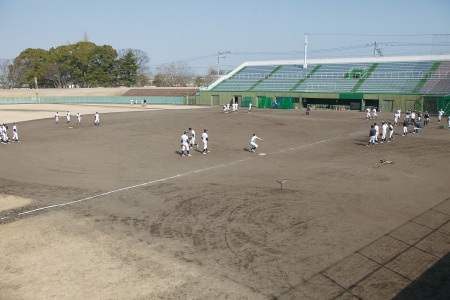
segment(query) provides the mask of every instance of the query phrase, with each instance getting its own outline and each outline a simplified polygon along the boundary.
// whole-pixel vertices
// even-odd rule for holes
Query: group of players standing
[[[0,127],[1,135],[0,134],[1,143],[4,144],[9,144],[10,142],[9,138],[8,129],[9,129],[7,124],[3,123]],[[13,126],[13,135],[12,142],[20,142],[19,140],[17,127],[17,123],[15,122]]]
[[[422,115],[421,112],[411,111],[413,110],[407,110],[403,119],[403,132],[402,136],[406,136],[409,131],[408,129],[409,125],[414,125],[413,133],[418,133],[422,131],[422,126],[421,122],[423,117],[423,126],[429,125],[430,120],[430,116],[427,110],[423,116]],[[389,143],[394,139],[393,134],[394,128],[391,122],[382,121],[381,132],[381,143],[386,142],[386,135],[389,131]],[[369,147],[378,144],[378,136],[380,135],[380,131],[376,122],[371,127],[369,133],[369,140],[366,146]],[[372,111],[370,108],[366,108],[366,119],[378,119],[376,107]],[[399,121],[401,118],[401,109],[398,109],[394,115],[394,126],[399,125]],[[444,112],[442,109],[438,111],[438,124],[440,123]],[[448,123],[449,131],[450,129],[450,114],[447,119]]]
[[[181,156],[191,156],[190,152],[190,148],[196,147],[196,149],[198,149],[198,145],[196,142],[196,135],[195,130],[190,127],[188,133],[188,131],[184,131],[183,135],[181,137]],[[207,129],[204,129],[201,138],[202,138],[203,146],[203,150],[202,154],[206,154],[209,153],[208,146],[208,142],[209,138],[207,133]]]
[[[99,126],[100,124],[100,117],[98,112],[96,112],[94,116],[94,126]],[[68,111],[66,111],[66,123],[69,124],[71,119],[71,113]],[[81,123],[82,115],[78,112],[76,116],[77,116],[77,124],[80,125],[81,125]],[[55,124],[59,124],[59,113],[58,110],[55,114]]]

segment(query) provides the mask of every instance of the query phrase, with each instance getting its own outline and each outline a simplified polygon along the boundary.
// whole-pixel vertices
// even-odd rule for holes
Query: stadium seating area
[[[433,61],[405,61],[403,62],[359,63],[334,63],[315,65],[309,65],[306,70],[302,65],[287,64],[281,65],[247,66],[229,78],[214,87],[212,91],[253,91],[276,92],[337,92],[347,93],[351,92],[366,93],[388,93],[413,94],[418,92],[428,94],[450,94],[450,61],[437,62]]]
[[[229,79],[221,83],[217,86],[215,90],[220,91],[244,91],[248,90],[259,81],[267,77],[271,72],[275,70],[277,66],[251,66],[245,68],[239,72]]]
[[[434,63],[435,62],[429,61],[422,62],[402,62],[380,63],[377,66],[367,79],[366,78],[358,90],[358,92],[371,93],[377,93],[381,92],[386,93],[399,93],[406,94],[413,93],[416,87],[422,79],[426,78]]]
[[[420,90],[420,93],[429,94],[450,94],[450,61],[443,61],[435,71],[430,75],[428,80],[425,83]]]

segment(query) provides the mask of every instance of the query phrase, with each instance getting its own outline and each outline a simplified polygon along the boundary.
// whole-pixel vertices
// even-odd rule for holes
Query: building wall
[[[245,97],[252,97],[252,105],[257,105],[257,101],[258,97],[269,97],[274,99],[284,97],[288,97],[299,98],[299,103],[295,103],[296,108],[305,108],[305,99],[316,99],[320,102],[322,98],[324,103],[329,103],[329,99],[337,100],[336,104],[340,103],[355,102],[361,101],[361,107],[362,111],[366,106],[376,106],[383,110],[384,110],[395,111],[399,108],[404,111],[414,104],[411,108],[423,111],[423,107],[424,103],[423,96],[419,95],[380,94],[357,94],[362,95],[363,99],[355,99],[352,97],[348,97],[349,99],[342,98],[343,94],[335,93],[301,93],[279,92],[226,92],[200,91],[195,103],[198,105],[218,105],[222,106],[228,102],[232,101],[233,97],[238,97],[238,99],[242,99]],[[213,98],[218,98],[218,103],[213,103]]]

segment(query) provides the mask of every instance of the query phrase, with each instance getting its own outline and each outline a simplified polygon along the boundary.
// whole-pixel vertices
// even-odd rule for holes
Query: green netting
[[[294,98],[286,97],[282,98],[277,98],[278,108],[281,109],[294,109],[294,105],[295,101]]]
[[[244,96],[241,104],[241,107],[247,107],[250,105],[248,104],[252,102],[252,97],[246,96],[245,97]]]
[[[273,106],[273,102],[271,97],[258,97],[258,108],[272,108]]]
[[[140,104],[142,100],[146,100],[147,104],[184,104],[183,97],[147,97],[103,96],[90,96],[86,97],[78,96],[68,96],[66,97],[18,97],[0,98],[0,104],[20,104],[43,103],[97,103],[120,104],[130,104],[130,99],[137,100],[137,103]]]
[[[442,109],[443,110],[445,115],[446,115],[450,114],[450,96],[448,96],[446,97],[437,99],[437,111],[438,111]]]

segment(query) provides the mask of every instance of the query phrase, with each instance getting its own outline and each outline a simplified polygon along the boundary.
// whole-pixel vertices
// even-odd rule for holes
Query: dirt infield
[[[186,110],[176,106],[170,109],[125,109],[130,111],[104,113],[101,109],[101,126],[93,127],[92,107],[86,106],[82,125],[64,123],[54,124],[54,106],[43,109],[48,118],[19,122],[20,143],[1,145],[0,194],[0,299],[107,299],[384,299],[396,297],[400,299],[442,297],[448,289],[448,280],[438,281],[448,275],[440,269],[427,278],[424,274],[447,261],[450,250],[450,196],[448,173],[450,166],[450,131],[439,129],[435,120],[420,134],[399,135],[401,128],[395,127],[395,141],[370,148],[365,146],[371,121],[366,121],[364,113],[352,111],[314,111],[308,116],[301,110],[255,110],[251,115],[242,110],[235,114],[224,114],[219,106]],[[180,157],[180,135],[189,127],[195,128],[201,149],[200,133],[208,128],[210,153],[203,156],[200,149],[191,149],[191,157]],[[257,153],[249,152],[249,139],[255,131],[261,139]],[[17,120],[24,111],[43,108],[38,105],[21,111],[22,106],[16,106]],[[380,113],[378,123],[394,116],[390,113]],[[437,288],[423,289],[432,285],[431,280]],[[285,181],[282,189],[277,180]]]

